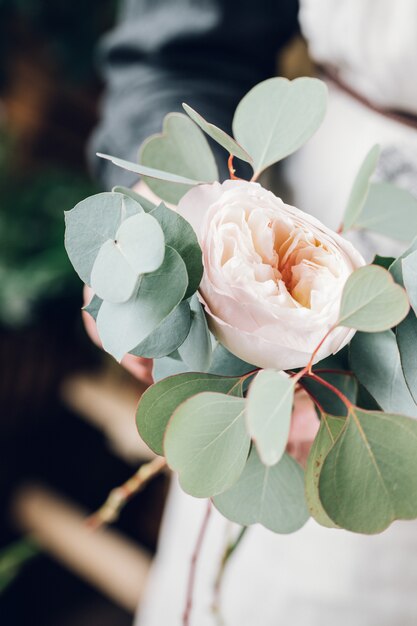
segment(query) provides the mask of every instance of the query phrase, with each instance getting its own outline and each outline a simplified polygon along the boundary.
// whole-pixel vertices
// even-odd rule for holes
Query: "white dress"
[[[191,622],[192,626],[288,626],[417,626],[417,522],[397,522],[381,535],[368,537],[339,530],[325,529],[311,520],[297,533],[286,536],[275,535],[259,526],[250,528],[227,568],[222,595],[222,623],[211,611],[214,580],[222,550],[232,526],[214,510],[211,516],[198,565]],[[285,164],[285,177],[292,189],[292,202],[300,208],[315,215],[329,226],[337,228],[357,169],[364,155],[374,143],[380,143],[383,149],[378,175],[412,187],[417,182],[417,131],[372,111],[337,88],[330,85],[329,109],[323,126],[309,143]],[[159,546],[145,601],[138,612],[135,626],[181,626],[190,560],[207,502],[192,498],[181,491],[174,478],[164,517]],[[398,253],[398,245],[377,237],[359,236],[356,242],[370,258],[374,245],[381,254]],[[329,5],[329,1],[310,0],[305,2],[304,26],[313,39],[319,37],[317,22],[306,11]],[[343,2],[339,4],[365,5],[378,4],[363,0]],[[417,20],[414,20],[414,42],[417,42]],[[387,9],[387,2],[380,3]]]

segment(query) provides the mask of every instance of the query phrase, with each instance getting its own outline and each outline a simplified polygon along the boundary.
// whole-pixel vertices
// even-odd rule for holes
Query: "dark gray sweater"
[[[163,117],[170,111],[180,111],[182,101],[188,103],[210,121],[228,131],[234,109],[241,98],[253,85],[275,73],[276,55],[280,48],[297,30],[298,1],[294,0],[125,0],[122,4],[118,25],[103,41],[100,50],[106,89],[102,104],[101,120],[90,142],[91,161],[97,176],[106,188],[119,184],[132,185],[138,177],[93,156],[96,150],[136,161],[139,145],[150,134],[160,131]],[[222,165],[226,161],[222,153]]]

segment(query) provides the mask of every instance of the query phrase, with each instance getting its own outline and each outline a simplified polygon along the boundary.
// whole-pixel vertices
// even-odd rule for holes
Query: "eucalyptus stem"
[[[166,462],[164,458],[158,456],[150,462],[143,465],[124,483],[110,492],[105,502],[97,511],[87,518],[86,525],[92,529],[95,530],[107,524],[112,523],[117,520],[122,509],[130,499],[140,491],[157,475],[166,468]]]
[[[219,567],[215,582],[214,588],[213,611],[218,613],[220,608],[220,597],[223,579],[228,562],[231,557],[235,552],[249,527],[243,526],[240,530],[236,538],[227,545],[222,556]]]

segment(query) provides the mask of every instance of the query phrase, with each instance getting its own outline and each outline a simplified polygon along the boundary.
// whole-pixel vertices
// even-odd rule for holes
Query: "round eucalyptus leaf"
[[[178,305],[183,299],[188,283],[186,267],[180,255],[173,249],[166,246],[165,256],[162,264],[155,272],[142,276],[138,287],[131,299],[123,303],[103,302],[97,317],[97,329],[104,348],[118,360],[126,353],[133,349],[148,337],[159,325]]]
[[[141,164],[148,167],[166,171],[188,180],[185,184],[175,185],[168,178],[162,179],[144,177],[145,181],[157,196],[170,203],[177,204],[186,191],[199,182],[205,182],[210,183],[218,180],[218,172],[215,160],[205,136],[192,120],[183,113],[170,113],[164,119],[162,133],[151,136],[141,146],[139,158]]]
[[[366,411],[353,407],[339,436],[325,459],[319,481],[319,494],[322,505],[328,515],[335,524],[350,531],[367,534],[380,533],[396,519],[413,519],[417,517],[417,421],[403,416],[373,411]]]
[[[171,416],[177,408],[187,399],[201,392],[208,391],[234,395],[238,397],[242,395],[242,386],[238,377],[223,377],[200,373],[189,372],[168,377],[149,387],[141,397],[137,411],[136,418],[139,434],[148,446],[157,454],[163,455],[163,439],[166,427]]]
[[[164,448],[167,462],[171,469],[178,472],[180,484],[185,492],[196,497],[206,498],[219,494],[231,487],[238,479],[244,468],[250,447],[250,439],[246,431],[244,419],[244,399],[213,392],[203,392],[183,402],[176,410],[172,416],[165,433]]]
[[[196,293],[191,299],[190,303],[191,313],[191,326],[188,335],[183,343],[178,347],[178,351],[181,358],[191,370],[204,372],[208,370],[210,364],[212,351],[210,334],[203,308],[198,299]]]
[[[165,251],[165,240],[163,231],[159,223],[151,214],[141,213],[125,220],[120,226],[116,234],[116,243],[124,257],[128,263],[137,275],[149,273],[153,272],[159,268],[163,262]]]
[[[240,477],[233,487],[213,499],[214,506],[228,519],[245,526],[259,523],[273,532],[284,534],[294,532],[302,527],[309,517],[304,494],[304,474],[302,469],[289,454],[284,454],[279,462],[275,466],[267,467],[260,460],[255,448],[252,449],[244,469]]]
[[[93,266],[91,273],[91,287],[100,298],[106,301],[115,303],[120,302],[125,302],[130,299],[135,289],[139,279],[138,273],[134,271],[122,253],[119,247],[114,240],[109,239],[101,246]]]
[[[77,204],[72,210],[65,212],[65,247],[71,263],[83,282],[90,285],[91,272],[101,246],[109,239],[114,240],[118,228],[124,220],[143,211],[142,207],[133,199],[121,193],[107,192],[94,195]]]
[[[246,94],[237,107],[233,121],[233,134],[239,145],[252,157],[255,176],[259,175],[263,170],[299,149],[318,129],[324,118],[327,102],[327,88],[324,82],[314,78],[303,77],[290,81],[278,76],[264,81],[255,86]]]
[[[396,325],[407,315],[409,308],[408,298],[403,288],[395,283],[390,273],[381,267],[373,265],[368,265],[358,269],[351,274],[346,282],[342,296],[338,325],[356,329],[367,332],[379,332],[390,328]]]
[[[137,192],[133,189],[122,186],[116,186],[112,188],[112,192],[117,192],[122,193],[127,196],[138,202],[143,209],[146,213],[150,213],[153,209],[157,208],[155,204]]]
[[[292,379],[282,372],[271,370],[262,370],[255,377],[249,388],[245,413],[248,432],[253,440],[261,460],[267,466],[275,465],[281,458],[285,451],[288,439],[292,412],[294,392],[294,384]]]

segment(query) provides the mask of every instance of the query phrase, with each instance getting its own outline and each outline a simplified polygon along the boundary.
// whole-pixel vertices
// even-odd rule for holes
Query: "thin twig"
[[[235,540],[234,540],[227,545],[222,556],[214,587],[213,611],[218,614],[220,607],[220,597],[221,589],[225,571],[227,565],[229,560],[234,553],[238,547],[246,532],[248,528],[247,526],[243,526],[240,531]]]
[[[186,601],[183,617],[183,626],[190,626],[190,620],[193,602],[193,595],[195,583],[196,568],[205,535],[211,512],[212,506],[211,500],[208,501],[206,510],[191,559],[188,580],[187,584]]]
[[[311,378],[321,384],[333,392],[345,405],[349,413],[352,408],[353,404],[340,390],[324,379],[318,376],[314,373],[310,373],[305,376]]]
[[[107,524],[112,523],[118,519],[121,510],[130,499],[141,490],[157,475],[166,467],[166,462],[165,458],[159,456],[148,463],[141,466],[138,471],[123,484],[111,491],[103,505],[97,511],[87,518],[86,525],[91,529],[95,530]]]

